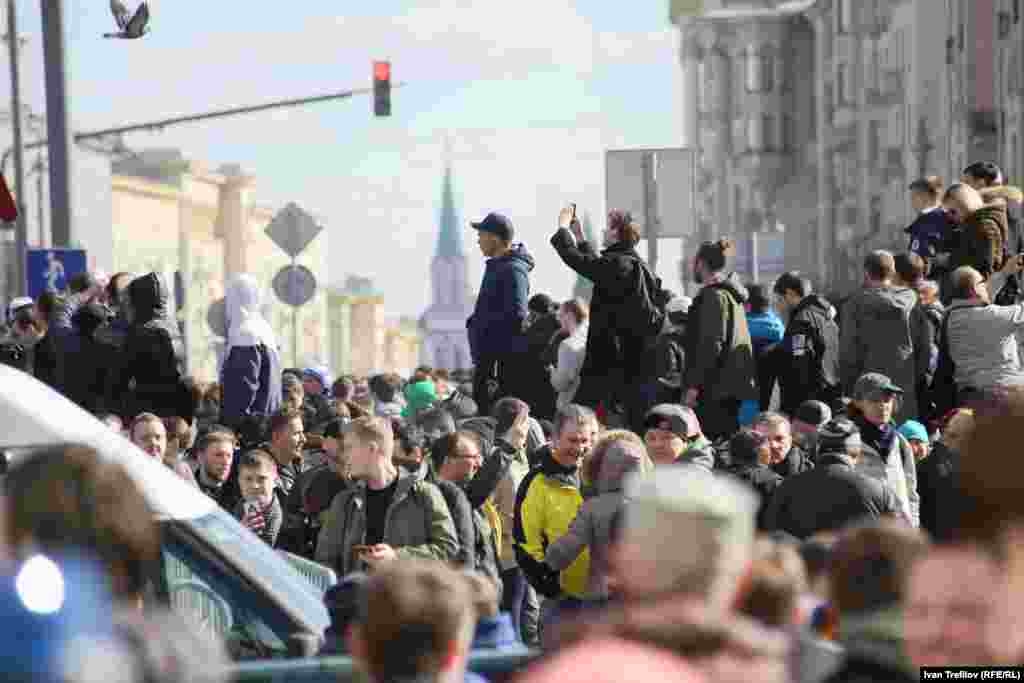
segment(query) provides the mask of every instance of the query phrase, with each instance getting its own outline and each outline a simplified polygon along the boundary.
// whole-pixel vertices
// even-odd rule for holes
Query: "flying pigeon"
[[[121,0],[111,0],[110,4],[119,32],[103,34],[105,38],[131,39],[137,39],[148,33],[149,11],[148,2],[142,2],[133,15],[129,16],[129,12]]]

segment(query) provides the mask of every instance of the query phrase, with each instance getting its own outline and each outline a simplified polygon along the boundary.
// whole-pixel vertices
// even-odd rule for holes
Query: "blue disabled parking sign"
[[[61,293],[65,291],[71,278],[87,270],[86,250],[74,249],[30,249],[27,253],[27,267],[26,272],[29,297],[35,299],[48,290]]]

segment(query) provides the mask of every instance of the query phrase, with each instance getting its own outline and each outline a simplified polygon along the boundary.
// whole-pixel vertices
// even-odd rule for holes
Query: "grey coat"
[[[608,552],[614,518],[625,501],[622,489],[625,477],[637,469],[642,459],[647,457],[641,453],[639,458],[630,456],[629,446],[620,441],[609,446],[600,465],[600,472],[596,479],[596,495],[584,501],[566,534],[549,545],[545,552],[545,563],[556,571],[562,571],[571,565],[588,546],[590,550],[590,571],[587,583],[587,597],[591,599],[603,599],[608,597]]]
[[[421,558],[448,561],[454,558],[458,549],[458,542],[451,514],[443,496],[435,485],[410,476],[400,475],[396,491],[386,514],[384,542],[395,549],[399,558]],[[337,495],[332,503],[319,537],[315,557],[316,561],[334,569],[342,576],[358,570],[366,570],[362,562],[353,557],[352,547],[365,543],[366,523],[366,482],[360,482],[352,488]]]
[[[843,386],[849,396],[857,379],[863,374],[873,372],[885,375],[905,392],[896,416],[896,422],[900,424],[908,419],[918,419],[919,414],[915,392],[918,378],[928,374],[931,357],[931,343],[930,324],[925,313],[917,304],[917,293],[907,288],[879,287],[864,290],[850,297],[843,308],[840,336],[840,371]]]

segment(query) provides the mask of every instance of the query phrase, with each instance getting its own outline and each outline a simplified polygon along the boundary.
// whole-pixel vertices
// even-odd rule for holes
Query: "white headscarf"
[[[227,346],[225,350],[225,359],[233,346],[250,346],[263,345],[277,349],[277,340],[273,329],[261,312],[262,297],[257,281],[253,276],[246,274],[239,274],[234,276],[227,288],[226,298],[226,322],[228,329]]]

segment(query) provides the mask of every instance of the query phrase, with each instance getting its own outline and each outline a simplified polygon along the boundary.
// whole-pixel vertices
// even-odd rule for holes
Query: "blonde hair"
[[[389,453],[393,450],[394,440],[394,434],[389,421],[381,417],[360,417],[351,421],[345,434],[365,444],[376,444],[385,452]]]

